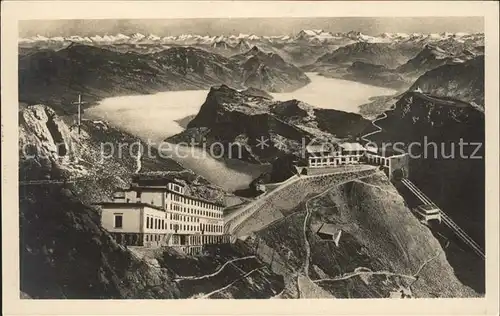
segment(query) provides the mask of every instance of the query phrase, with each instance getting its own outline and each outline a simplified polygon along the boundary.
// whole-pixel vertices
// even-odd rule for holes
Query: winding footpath
[[[371,177],[372,174],[369,175],[361,176],[353,179],[347,180],[329,187],[322,192],[310,198],[305,202],[306,214],[303,224],[304,247],[306,254],[302,268],[302,273],[307,279],[311,284],[317,282],[310,279],[309,273],[309,269],[311,253],[311,247],[307,237],[307,233],[308,223],[311,216],[312,212],[309,206],[310,201],[321,197],[327,194],[335,187],[337,187],[353,181],[359,181],[364,178]],[[297,276],[297,284],[299,296],[299,299],[301,295],[300,278],[301,274],[299,273]]]
[[[229,264],[239,261],[254,258],[256,258],[256,256],[252,255],[253,256],[249,256],[238,258],[233,259],[226,262],[217,270],[215,272],[201,276],[180,276],[174,279],[174,281],[191,280],[199,280],[216,276],[217,275],[224,270],[225,267]]]
[[[261,267],[252,270],[240,277],[233,281],[227,285],[219,289],[213,291],[200,297],[200,298],[205,299],[203,298],[208,298],[213,295],[227,289],[233,285],[237,282],[246,278],[251,274],[255,272],[264,269]]]

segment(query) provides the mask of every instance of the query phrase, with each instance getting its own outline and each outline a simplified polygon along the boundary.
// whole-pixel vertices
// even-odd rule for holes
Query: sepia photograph
[[[22,302],[56,300],[149,300],[197,300],[238,301],[251,299],[299,301],[309,299],[332,302],[372,299],[362,302],[426,299],[491,299],[487,284],[493,276],[498,295],[498,270],[487,278],[487,260],[498,268],[498,190],[498,151],[491,146],[498,146],[498,56],[498,28],[490,39],[483,14],[388,15],[333,16],[312,14],[261,16],[205,15],[199,6],[200,15],[153,17],[123,15],[114,17],[20,18],[13,33],[16,53],[12,101],[5,103],[2,89],[2,128],[6,106],[13,114],[13,131],[2,135],[2,152],[6,151],[5,134],[17,145],[9,169],[16,178],[2,178],[2,199],[9,198],[17,236],[10,240],[18,250],[15,263],[18,301]],[[493,211],[496,221],[487,233],[488,215]],[[487,127],[489,106],[497,115]],[[485,44],[497,41],[491,57]],[[487,174],[494,175],[495,186],[487,186]],[[494,249],[488,246],[488,234],[492,234]],[[484,96],[490,88],[497,100]],[[4,187],[17,194],[5,196]],[[488,57],[497,61],[486,68]],[[487,73],[494,78],[486,85]]]

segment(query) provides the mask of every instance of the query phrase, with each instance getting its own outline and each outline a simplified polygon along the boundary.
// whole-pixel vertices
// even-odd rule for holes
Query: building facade
[[[355,164],[359,163],[365,154],[366,150],[360,143],[345,143],[333,144],[327,143],[323,145],[313,145],[307,146],[306,150],[308,165],[308,167],[314,168],[319,167],[326,167],[344,165]]]
[[[346,143],[327,144],[321,145],[311,145],[306,147],[307,163],[309,168],[322,168],[363,163],[380,166],[391,180],[394,178],[409,177],[409,172],[410,158],[408,153],[398,152],[385,149],[366,147],[358,143]]]
[[[204,245],[229,242],[229,236],[224,235],[223,229],[224,225],[223,206],[217,203],[187,195],[183,184],[174,180],[165,181],[156,179],[151,181],[143,180],[133,183],[129,189],[115,193],[113,202],[102,203],[101,223],[104,228],[114,235],[117,241],[129,245],[146,246],[150,247],[161,246],[175,247],[189,254],[196,254],[200,253]],[[135,237],[125,237],[130,235]]]

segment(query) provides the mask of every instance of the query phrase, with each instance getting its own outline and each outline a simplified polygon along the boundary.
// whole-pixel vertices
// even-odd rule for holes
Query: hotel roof
[[[310,153],[311,153],[332,152],[335,148],[333,144],[329,143],[326,143],[322,144],[309,145],[306,147],[306,151]]]
[[[142,191],[140,190],[149,191],[156,191],[173,193],[186,198],[202,202],[211,204],[222,207],[226,207],[223,204],[205,199],[189,195],[179,193],[168,189],[166,185],[160,186],[161,185],[155,186],[150,186],[140,185],[134,184],[136,185],[130,186],[128,189],[122,190],[126,192],[133,191]]]
[[[426,211],[439,210],[439,208],[437,206],[429,204],[424,204],[426,205],[421,205],[417,207],[420,209]]]
[[[95,205],[99,205],[103,207],[109,206],[112,207],[119,207],[128,206],[130,207],[131,205],[136,206],[145,206],[156,209],[161,211],[165,211],[162,207],[147,203],[139,202],[102,202],[100,203],[94,203]]]

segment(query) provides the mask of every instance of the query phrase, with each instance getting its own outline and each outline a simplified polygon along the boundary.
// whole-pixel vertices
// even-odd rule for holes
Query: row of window
[[[223,225],[207,224],[202,223],[198,225],[200,226],[195,225],[185,224],[176,224],[170,223],[170,230],[198,231],[202,231],[202,230],[206,232],[221,233],[223,232]]]
[[[373,162],[377,164],[382,164],[388,166],[389,166],[390,161],[391,160],[384,157],[372,156],[368,156],[368,160],[369,162]]]
[[[167,207],[171,210],[188,213],[188,214],[192,214],[202,216],[206,216],[214,218],[221,218],[223,217],[221,213],[211,212],[213,211],[201,210],[187,207],[183,207],[177,204],[171,203],[169,207]]]
[[[207,232],[214,232],[221,233],[223,230],[223,226],[214,224],[206,224],[202,223],[198,225],[184,224],[176,224],[170,223],[170,230],[175,230],[175,228],[187,231],[196,231],[203,230]],[[148,216],[146,218],[146,229],[159,229],[164,230],[168,228],[165,224],[165,220]],[[123,214],[115,214],[114,221],[114,228],[123,228]],[[187,222],[194,222],[199,223],[199,219],[194,217],[187,217]],[[177,214],[170,214],[171,216],[171,219],[178,220],[175,215],[179,215]],[[186,221],[186,217],[182,220]],[[176,216],[179,218],[181,216]],[[172,215],[174,215],[173,219]]]
[[[190,216],[182,216],[184,215],[170,213],[170,220],[174,220],[188,222],[199,222],[200,219],[196,217]]]
[[[312,163],[333,163],[335,159],[333,158],[311,158],[310,161]]]
[[[163,236],[154,234],[148,235],[147,233],[145,236],[145,241],[161,241]]]
[[[181,196],[173,194],[172,199],[173,201],[180,202],[187,205],[191,205],[204,208],[206,209],[215,210],[221,210],[222,208],[213,204],[200,201]]]
[[[198,227],[194,225],[184,224],[183,225],[179,224],[174,224],[170,223],[170,230],[174,230],[174,231],[178,230],[191,231],[199,231],[199,229]]]
[[[317,163],[332,163],[336,160],[333,158],[311,158],[309,162],[314,164]],[[339,159],[337,157],[337,159],[339,163],[352,161],[356,161],[359,160],[354,157],[343,157]]]

